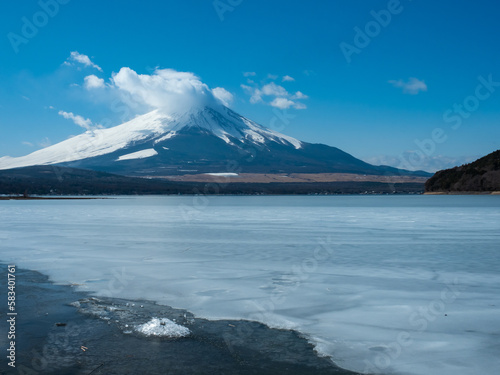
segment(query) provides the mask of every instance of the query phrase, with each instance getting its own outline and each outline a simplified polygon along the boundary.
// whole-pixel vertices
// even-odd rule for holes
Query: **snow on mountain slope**
[[[126,147],[131,144],[154,136],[162,133],[171,119],[160,115],[157,111],[153,111],[123,124],[112,128],[89,131],[56,144],[32,153],[26,156],[14,158],[8,157],[0,158],[0,169],[7,169],[35,165],[46,165],[79,160],[107,154]]]
[[[128,160],[138,159],[147,158],[153,156],[158,155],[157,151],[153,149],[147,149],[140,151],[120,156],[117,160],[117,161]]]
[[[22,157],[0,157],[0,169],[8,169],[36,165],[48,165],[76,161],[109,154],[121,150],[126,151],[127,149],[152,140],[156,144],[167,139],[177,136],[181,129],[196,127],[206,131],[231,144],[235,141],[257,143],[274,142],[285,145],[290,145],[297,149],[302,148],[302,143],[296,139],[268,129],[238,114],[226,107],[222,107],[216,109],[211,107],[195,108],[185,113],[167,115],[157,110],[153,111],[122,124],[111,128],[89,131],[56,144]],[[147,146],[138,157],[149,152],[148,156],[154,156],[149,150],[152,146]],[[127,160],[122,157],[116,160]]]

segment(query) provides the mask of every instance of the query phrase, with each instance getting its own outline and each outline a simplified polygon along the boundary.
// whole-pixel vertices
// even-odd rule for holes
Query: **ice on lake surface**
[[[140,197],[87,201],[5,201],[0,204],[0,261],[46,273],[56,282],[81,284],[80,288],[102,296],[132,299],[147,299],[193,312],[196,316],[214,319],[243,319],[260,321],[272,327],[296,329],[314,343],[319,354],[330,356],[341,367],[362,372],[408,374],[495,374],[500,363],[500,196],[404,196]]]

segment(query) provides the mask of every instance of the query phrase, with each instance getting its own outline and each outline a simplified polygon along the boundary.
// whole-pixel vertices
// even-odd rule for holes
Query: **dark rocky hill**
[[[425,187],[426,192],[485,192],[500,191],[500,149],[472,163],[450,169],[439,171],[426,182]]]

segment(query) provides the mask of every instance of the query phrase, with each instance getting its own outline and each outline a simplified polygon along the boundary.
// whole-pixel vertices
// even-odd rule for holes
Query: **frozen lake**
[[[0,203],[0,261],[43,272],[56,282],[81,284],[80,288],[102,296],[135,299],[147,299],[178,308],[187,309],[197,316],[212,319],[244,319],[262,322],[272,327],[296,329],[315,344],[319,354],[329,356],[341,367],[362,372],[406,374],[492,374],[500,368],[500,196],[331,196],[177,197],[125,197],[116,199],[83,201],[4,201]],[[249,332],[237,332],[230,340],[244,340]]]

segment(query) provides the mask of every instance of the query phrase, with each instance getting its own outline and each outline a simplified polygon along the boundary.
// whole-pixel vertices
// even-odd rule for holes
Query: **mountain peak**
[[[258,143],[275,142],[286,145],[291,145],[298,150],[302,144],[299,140],[268,129],[242,116],[222,105],[218,108],[206,106],[194,106],[187,111],[167,114],[158,109],[137,117],[122,124],[111,128],[91,130],[51,146],[34,152],[26,156],[13,158],[8,156],[0,158],[0,169],[6,169],[36,165],[45,165],[65,163],[111,154],[134,146],[138,144],[152,141],[155,145],[177,136],[182,132],[188,130],[195,130],[216,136],[228,144],[233,145],[244,143]]]
[[[182,128],[195,128],[203,130],[218,137],[227,143],[232,144],[236,141],[243,143],[249,142],[254,143],[264,143],[267,141],[293,145],[297,149],[302,147],[300,141],[262,126],[238,114],[227,107],[221,105],[220,108],[216,108],[208,106],[200,107],[194,107],[189,111],[177,117],[175,121],[175,126],[170,130],[178,132]],[[168,137],[168,133],[164,136]]]

